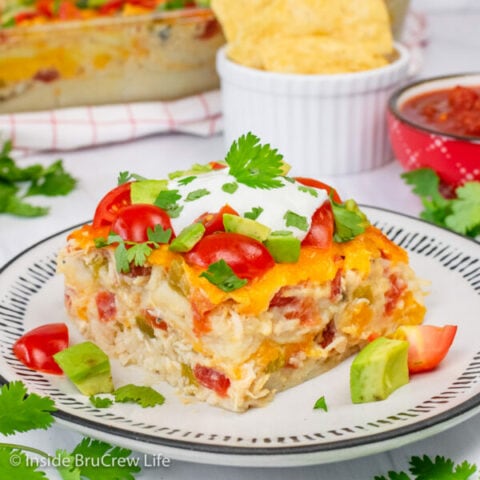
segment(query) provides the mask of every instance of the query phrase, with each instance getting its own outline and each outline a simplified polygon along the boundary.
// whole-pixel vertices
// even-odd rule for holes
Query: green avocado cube
[[[385,399],[393,392],[400,387],[408,383],[409,379],[408,364],[408,342],[380,337],[370,343],[363,349],[360,352],[353,361],[350,370],[350,386],[351,398],[353,403],[363,403],[376,401]]]
[[[105,352],[92,342],[87,341],[82,343],[74,345],[55,354],[53,358],[67,376],[75,385],[81,393],[88,396],[100,393],[110,393],[114,390],[109,359]]]
[[[131,194],[131,200],[132,204],[153,204],[161,191],[166,189],[168,185],[168,180],[142,180],[140,181],[132,182],[130,188]]]
[[[226,232],[238,233],[253,238],[258,241],[261,242],[265,241],[271,230],[270,228],[254,220],[230,214],[223,214],[223,223]]]
[[[170,250],[176,252],[187,252],[191,250],[200,240],[203,236],[205,232],[205,226],[201,223],[194,223],[184,228],[180,233],[171,243],[169,247]]]
[[[296,263],[299,259],[301,247],[301,241],[288,231],[277,231],[271,233],[265,241],[264,244],[274,259],[276,263]]]

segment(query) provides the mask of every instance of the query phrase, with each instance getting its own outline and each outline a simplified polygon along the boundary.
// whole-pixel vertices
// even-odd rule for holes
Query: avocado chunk
[[[271,229],[268,227],[254,220],[230,214],[223,214],[223,223],[226,232],[238,233],[255,239],[261,242],[265,241],[270,233]]]
[[[109,359],[105,352],[92,342],[87,341],[72,346],[55,354],[53,358],[67,376],[75,385],[81,393],[88,396],[100,393],[110,393],[114,390]]]
[[[409,379],[408,366],[408,342],[380,337],[368,344],[356,357],[353,361],[350,372],[350,386],[351,396],[353,403],[362,403],[376,401],[385,399],[394,391],[398,388],[408,383]]]
[[[180,233],[171,243],[169,247],[170,250],[176,252],[186,252],[190,251],[203,236],[205,232],[205,226],[201,223],[194,223],[184,228]]]
[[[277,263],[296,263],[299,259],[301,247],[301,241],[292,234],[294,233],[287,231],[275,231],[268,236],[264,243],[269,252]]]
[[[140,180],[132,183],[130,187],[131,195],[131,200],[132,204],[153,204],[161,191],[166,189],[168,185],[168,180]]]

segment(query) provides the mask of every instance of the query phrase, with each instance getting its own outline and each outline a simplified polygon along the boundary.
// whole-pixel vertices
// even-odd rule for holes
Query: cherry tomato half
[[[112,224],[112,231],[118,234],[123,240],[137,242],[144,242],[148,241],[147,230],[149,228],[153,229],[156,225],[160,225],[164,230],[171,229],[173,234],[173,230],[171,225],[170,218],[164,210],[152,204],[134,204],[125,207],[120,210]]]
[[[40,372],[59,375],[63,374],[63,372],[53,358],[53,355],[68,347],[69,337],[67,325],[63,323],[53,323],[40,326],[26,333],[16,341],[13,347],[13,351],[17,358],[26,366],[32,369]]]
[[[130,182],[128,182],[118,186],[107,193],[100,201],[96,209],[93,221],[93,227],[98,228],[106,226],[110,226],[115,219],[119,211],[123,208],[131,204]]]
[[[223,214],[240,215],[236,211],[227,204],[221,208],[217,213],[211,213],[207,212],[203,214],[195,220],[196,223],[200,222],[204,224],[205,230],[205,235],[207,235],[219,231],[224,231],[225,229],[223,223]]]
[[[312,217],[312,223],[309,231],[302,242],[302,246],[313,246],[319,248],[330,248],[333,242],[334,226],[334,218],[332,209],[329,201],[325,201],[322,206],[315,211]]]
[[[293,177],[296,181],[306,186],[325,190],[328,194],[328,195],[332,194],[333,200],[338,203],[341,203],[341,199],[337,192],[334,188],[327,184],[318,180],[312,178],[304,177]]]
[[[400,326],[394,335],[395,338],[405,340],[409,342],[408,357],[408,367],[410,373],[415,373],[427,371],[434,369],[444,358],[447,354],[456,334],[457,326],[451,325],[447,325],[442,327],[430,325],[417,325],[413,326]]]
[[[218,232],[203,237],[195,246],[191,251],[185,254],[186,261],[190,264],[206,268],[210,265],[222,259],[227,263],[237,276],[243,279],[252,279],[262,275],[275,265],[274,259],[263,244],[252,238],[237,233],[223,232]]]

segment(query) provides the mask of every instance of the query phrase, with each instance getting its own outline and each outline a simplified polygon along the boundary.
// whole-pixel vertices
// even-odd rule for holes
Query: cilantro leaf
[[[451,201],[451,214],[447,215],[445,219],[446,226],[451,229],[464,235],[469,235],[476,236],[480,231],[480,182],[468,182],[456,189],[457,198]]]
[[[316,409],[320,409],[326,412],[328,411],[328,409],[325,398],[323,395],[322,397],[318,398],[315,403],[313,408]]]
[[[477,466],[469,463],[465,461],[459,465],[455,465],[453,461],[441,456],[437,456],[432,460],[429,456],[425,455],[423,457],[413,456],[409,461],[410,466],[409,471],[414,477],[411,478],[407,473],[390,471],[387,473],[388,477],[384,476],[375,476],[373,480],[469,480],[473,474],[477,472]]]
[[[148,257],[152,252],[154,250],[146,243],[137,243],[131,246],[126,250],[128,263],[132,263],[136,266],[141,266],[145,264]]]
[[[244,217],[252,220],[256,220],[264,210],[262,207],[254,207],[250,210],[252,211],[246,212],[244,213]]]
[[[147,386],[137,386],[130,383],[115,390],[114,395],[117,402],[127,403],[128,402],[133,402],[138,404],[144,408],[163,404],[165,400],[164,396],[152,388]]]
[[[140,472],[139,462],[137,458],[129,458],[132,452],[124,448],[113,446],[105,442],[88,438],[84,438],[74,449],[71,456],[76,459],[80,469],[81,478],[85,478],[91,480],[134,480],[133,474]]]
[[[0,212],[25,217],[36,217],[46,215],[50,210],[46,207],[32,205],[24,200],[25,196],[38,195],[51,196],[68,194],[76,187],[76,180],[64,170],[61,159],[47,167],[37,164],[25,167],[19,167],[11,156],[12,145],[11,141],[6,141],[1,148],[0,153]]]
[[[56,410],[54,403],[49,397],[42,397],[34,393],[27,396],[27,390],[24,384],[19,381],[15,381],[1,387],[0,392],[0,432],[4,435],[10,435],[17,432],[25,432],[34,429],[46,429],[52,424],[54,420],[51,412]]]
[[[416,480],[467,480],[471,475],[477,471],[476,467],[465,462],[462,464],[456,467],[452,460],[441,456],[436,456],[433,462],[426,454],[422,457],[413,456],[410,462],[410,472],[416,476]]]
[[[140,175],[126,171],[121,171],[118,176],[117,182],[118,186],[136,179],[136,181],[146,180],[146,178]]]
[[[331,199],[330,200],[334,217],[335,229],[334,236],[334,240],[339,243],[348,241],[365,232],[366,229],[370,224],[366,216],[359,208],[355,201],[351,199],[343,203],[338,203]]]
[[[420,196],[424,208],[420,215],[420,217],[430,222],[450,229],[460,234],[475,237],[480,234],[480,182],[477,181],[467,182],[462,186],[458,187],[455,192],[457,198],[446,198],[442,195],[440,187],[440,178],[433,169],[427,168],[422,168],[401,174],[407,183],[413,186],[412,192]]]
[[[161,190],[153,204],[166,211],[171,218],[177,218],[180,214],[183,208],[177,202],[182,198],[178,190],[174,189],[175,190]]]
[[[226,292],[233,291],[242,287],[247,283],[247,280],[239,278],[233,271],[229,265],[222,259],[209,265],[208,269],[199,276],[204,277],[211,283]]]
[[[46,168],[40,177],[32,180],[31,184],[26,193],[26,196],[38,195],[53,196],[66,195],[72,191],[75,188],[77,181],[68,173],[64,169],[62,160],[58,160]]]
[[[232,194],[236,192],[238,188],[238,184],[236,182],[232,182],[230,183],[226,183],[222,185],[222,190],[227,193]]]
[[[200,189],[199,189],[189,192],[185,199],[186,202],[191,202],[208,195],[212,192],[204,188]]]
[[[187,185],[196,179],[198,177],[191,175],[193,176],[189,176],[179,179],[177,183],[180,185],[185,186]]]
[[[376,476],[375,475],[374,480],[410,480],[410,477],[405,472],[401,472],[397,473],[393,471],[389,471],[388,474],[388,478],[384,476]]]
[[[283,217],[285,221],[286,227],[292,226],[300,230],[304,231],[308,231],[309,225],[307,218],[289,210],[288,210]]]
[[[160,244],[164,244],[168,243],[172,235],[171,229],[164,230],[161,225],[154,225],[153,231],[149,226],[147,229],[147,237],[149,241],[154,242]]]
[[[37,217],[46,215],[49,211],[48,207],[39,206],[33,205],[24,201],[20,198],[14,195],[13,195],[8,198],[7,203],[3,211],[3,212],[18,216],[25,217]]]
[[[318,197],[318,191],[315,189],[311,187],[303,186],[305,185],[300,185],[298,188],[298,190],[309,194],[314,197]]]
[[[80,469],[75,466],[75,458],[70,454],[67,451],[59,449],[56,452],[55,458],[59,461],[57,461],[58,466],[57,469],[61,476],[62,480],[81,480],[81,473]]]
[[[245,135],[243,135],[236,141],[234,141],[225,159],[226,162],[229,167],[229,173],[239,182],[253,188],[269,189],[283,187],[283,182],[277,178],[283,174],[284,165],[282,155],[278,153],[276,149],[271,148],[269,144],[261,145],[259,138],[250,132]]]
[[[48,480],[44,472],[38,470],[38,467],[33,462],[29,462],[25,454],[17,449],[2,447],[0,450],[0,471],[2,478],[7,479],[36,480]]]
[[[111,399],[107,397],[101,397],[93,395],[89,397],[90,403],[97,408],[107,408],[114,404],[113,403],[112,399]]]
[[[114,252],[114,256],[116,264],[117,271],[123,273],[128,273],[130,270],[130,265],[129,261],[128,252],[124,242],[119,243]]]

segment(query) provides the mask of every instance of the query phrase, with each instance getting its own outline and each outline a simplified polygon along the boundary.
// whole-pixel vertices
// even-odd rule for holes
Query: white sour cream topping
[[[316,192],[317,196],[297,182],[292,183],[283,177],[278,177],[284,186],[277,188],[267,189],[253,188],[236,181],[235,177],[228,174],[228,168],[197,175],[195,179],[186,185],[182,185],[182,179],[170,180],[168,186],[168,190],[177,190],[182,198],[176,203],[183,207],[179,216],[170,220],[176,234],[195,221],[198,217],[206,212],[213,213],[218,212],[226,203],[243,217],[245,213],[259,207],[263,209],[256,221],[269,227],[272,231],[283,230],[288,230],[301,240],[305,237],[310,227],[312,214],[328,199],[327,191],[320,189],[311,189]],[[306,218],[309,228],[305,231],[293,226],[286,226],[285,214],[289,211]],[[204,189],[210,193],[193,201],[186,201],[188,194],[199,190]],[[222,185],[235,183],[239,186],[234,193],[224,192]]]

